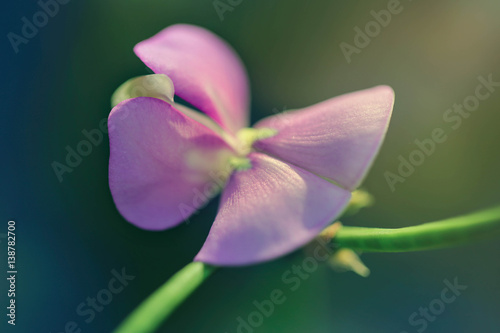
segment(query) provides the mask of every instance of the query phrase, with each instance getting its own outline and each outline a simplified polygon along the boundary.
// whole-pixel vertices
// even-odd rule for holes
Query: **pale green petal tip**
[[[265,139],[273,136],[277,134],[277,130],[276,129],[268,128],[243,128],[237,133],[237,137],[243,142],[253,144],[255,141]]]
[[[232,156],[234,157],[229,158],[229,163],[232,168],[233,169],[237,171],[242,171],[250,169],[252,166],[250,159],[246,157]]]
[[[152,97],[161,99],[171,104],[173,104],[175,90],[172,80],[167,76],[163,74],[154,74],[150,75],[140,76],[128,80],[118,87],[112,96],[111,101],[112,108],[113,107],[125,100],[138,97]]]
[[[256,141],[261,140],[274,136],[279,132],[275,129],[269,128],[244,128],[237,132],[237,138],[240,143],[240,147],[238,147],[238,150],[241,155],[247,155],[251,150],[253,145]]]

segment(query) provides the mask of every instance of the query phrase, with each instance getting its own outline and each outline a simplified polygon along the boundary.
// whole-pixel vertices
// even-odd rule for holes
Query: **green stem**
[[[421,225],[396,229],[352,227],[342,227],[335,235],[333,242],[339,246],[367,252],[402,252],[432,249],[454,246],[497,235],[500,233],[500,206],[466,215],[455,217],[440,221],[427,223]]]
[[[192,262],[184,267],[138,306],[122,323],[113,333],[147,333],[154,332],[169,315],[207,278],[208,278],[215,269],[215,266],[210,266],[201,262]]]
[[[336,233],[332,242],[341,247],[370,252],[402,252],[423,250],[454,246],[500,234],[500,206],[466,215],[435,222],[428,223],[417,226],[395,229],[352,227],[342,226]],[[199,286],[204,282],[216,268],[200,262],[192,262],[178,272],[133,311],[113,333],[153,333],[169,315]]]

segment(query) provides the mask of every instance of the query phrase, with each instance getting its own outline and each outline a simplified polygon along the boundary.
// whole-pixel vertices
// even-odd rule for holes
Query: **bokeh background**
[[[136,305],[194,257],[205,239],[217,209],[217,199],[192,218],[191,223],[163,232],[147,232],[131,226],[119,215],[112,201],[107,180],[109,149],[107,137],[60,183],[51,166],[52,161],[65,162],[66,146],[75,147],[84,137],[81,131],[95,129],[110,111],[110,97],[117,86],[130,77],[149,73],[132,51],[133,46],[169,25],[182,22],[204,26],[227,40],[241,55],[251,80],[253,121],[279,110],[303,107],[340,94],[381,84],[391,85],[397,94],[394,112],[386,141],[363,186],[376,197],[376,205],[344,220],[343,224],[388,227],[407,226],[477,210],[500,202],[500,159],[499,154],[500,88],[454,131],[442,119],[444,111],[473,93],[480,75],[500,81],[500,2],[495,0],[459,1],[401,1],[402,11],[348,63],[339,46],[342,42],[353,44],[355,26],[363,28],[373,18],[369,12],[386,9],[389,1],[314,1],[280,0],[236,1],[220,20],[212,1],[99,1],[72,1],[60,6],[58,13],[15,53],[6,36],[10,31],[20,35],[24,16],[31,18],[40,8],[35,1],[7,2],[1,14],[2,38],[1,105],[2,148],[1,234],[6,232],[8,219],[17,221],[18,265],[17,326],[7,327],[2,309],[1,332],[64,332],[66,323],[74,320],[82,332],[110,332]],[[440,296],[444,279],[457,280],[469,288],[426,328],[425,332],[498,332],[500,328],[500,242],[496,239],[454,249],[404,254],[364,254],[363,259],[373,272],[368,279],[349,273],[337,273],[322,265],[292,293],[281,279],[282,274],[305,258],[301,251],[272,262],[250,267],[219,270],[184,303],[162,327],[160,332],[237,332],[238,316],[245,318],[255,309],[252,301],[268,299],[272,289],[284,289],[287,300],[254,332],[417,332],[407,321],[412,313]],[[385,171],[397,173],[399,154],[406,158],[415,148],[414,139],[426,139],[437,126],[446,130],[449,138],[393,192],[384,178]],[[113,269],[123,269],[136,278],[87,324],[76,312],[78,305],[107,287]],[[5,291],[5,278],[1,278],[1,309],[7,307]],[[1,244],[1,267],[5,267],[5,240]]]

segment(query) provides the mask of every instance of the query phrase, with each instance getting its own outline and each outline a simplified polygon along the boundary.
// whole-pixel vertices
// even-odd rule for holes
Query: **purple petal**
[[[233,154],[231,149],[216,133],[178,111],[163,100],[147,97],[141,97],[127,100],[117,105],[110,114],[108,121],[110,144],[109,181],[114,201],[119,211],[128,221],[141,228],[153,230],[165,229],[179,224],[218,192],[218,188],[222,181],[213,175],[218,172],[227,164],[227,158]]]
[[[308,243],[323,229],[340,214],[349,201],[350,193],[315,175],[298,167],[280,161],[261,153],[253,153],[249,155],[253,168],[242,171],[235,171],[223,192],[219,211],[205,244],[196,257],[195,260],[217,265],[244,265],[269,260],[286,254]]]
[[[249,88],[247,77],[243,64],[234,51],[226,42],[210,32],[202,28],[189,25],[180,24],[169,27],[152,37],[137,44],[134,49],[138,57],[157,74],[165,74],[171,78],[174,84],[176,94],[210,116],[225,129],[234,134],[241,128],[248,126]]]
[[[321,176],[331,179],[340,185],[350,190],[357,188],[363,179],[377,154],[386,133],[391,114],[394,101],[394,94],[393,89],[384,85],[340,96],[306,108],[272,116],[262,120],[254,127],[268,127],[278,130],[278,135],[256,142],[253,147],[270,154],[284,161],[292,163]]]

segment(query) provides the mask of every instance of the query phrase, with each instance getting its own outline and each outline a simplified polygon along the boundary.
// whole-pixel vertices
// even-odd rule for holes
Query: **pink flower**
[[[110,158],[109,175],[110,188],[117,208],[126,219],[138,227],[151,230],[162,230],[179,224],[206,203],[206,198],[212,197],[223,187],[219,211],[204,245],[195,259],[214,265],[242,265],[265,261],[284,255],[306,244],[339,215],[347,205],[352,191],[358,187],[378,152],[386,132],[394,101],[394,93],[389,86],[380,86],[336,97],[303,109],[286,112],[263,119],[251,129],[247,128],[249,115],[249,88],[244,66],[229,45],[208,31],[191,25],[174,25],[135,46],[134,50],[140,59],[158,75],[153,76],[158,82],[152,89],[143,89],[141,98],[128,92],[141,84],[145,86],[146,79],[134,79],[120,88],[113,98],[118,103],[109,115]],[[204,113],[199,113],[173,101],[174,89],[176,95]]]

